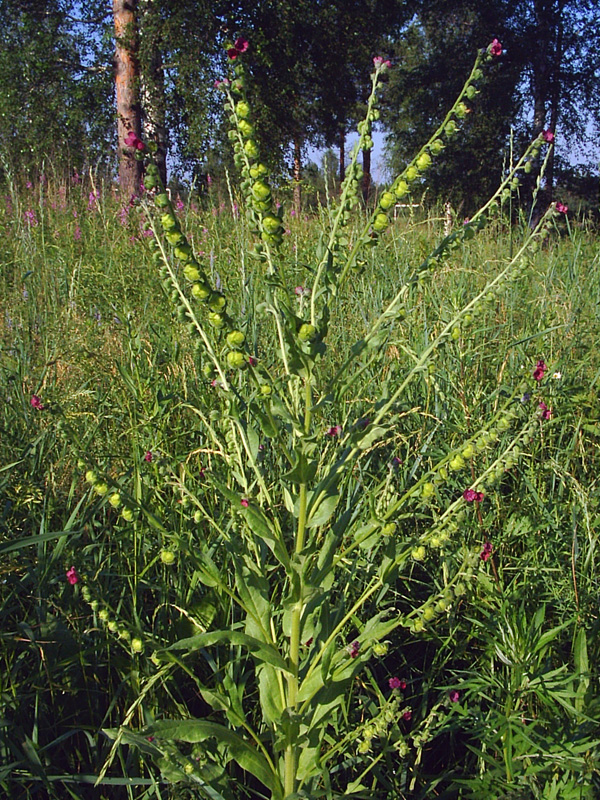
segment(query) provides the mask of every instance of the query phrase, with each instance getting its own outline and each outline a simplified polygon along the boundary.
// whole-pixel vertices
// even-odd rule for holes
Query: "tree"
[[[142,123],[139,93],[140,75],[138,53],[137,0],[113,0],[113,10],[115,34],[115,55],[114,60],[117,121],[117,134],[119,161],[119,182],[121,194],[125,197],[130,197],[139,193],[142,176],[142,163],[136,157],[135,146],[126,143],[128,134],[132,133],[139,139],[142,134]]]
[[[0,148],[4,159],[14,171],[30,171],[46,160],[58,170],[74,167],[81,170],[87,162],[108,165],[112,157],[110,145],[112,122],[112,94],[110,70],[105,62],[106,53],[102,39],[89,34],[86,20],[73,19],[70,6],[58,0],[0,0]]]

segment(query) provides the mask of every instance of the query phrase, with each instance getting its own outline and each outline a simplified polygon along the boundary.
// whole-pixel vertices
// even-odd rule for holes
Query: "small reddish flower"
[[[37,410],[42,411],[46,408],[45,407],[42,403],[41,399],[36,395],[32,395],[30,402],[32,407]]]
[[[542,136],[544,140],[548,143],[553,143],[555,139],[555,135],[550,129],[546,129],[548,130],[543,131]]]
[[[71,567],[66,573],[67,580],[70,585],[74,585],[79,582],[80,578],[74,566]]]
[[[153,455],[151,451],[146,451],[145,455],[144,456],[144,460],[147,462],[152,462],[153,458]]]
[[[484,493],[471,489],[466,489],[463,493],[463,499],[467,502],[481,502],[484,498]]]
[[[249,356],[248,360],[248,364],[251,366],[256,366],[258,362],[258,361],[255,357],[251,356]]]
[[[342,433],[342,429],[343,430],[341,425],[338,425],[330,427],[325,434],[333,438],[338,436]]]
[[[542,380],[547,369],[546,363],[542,360],[539,360],[536,365],[536,367],[533,372],[533,377],[536,381],[540,382]]]
[[[502,51],[502,46],[498,39],[495,38],[488,47],[488,51],[492,56],[497,57],[501,55],[503,50]]]
[[[231,60],[234,60],[240,55],[248,50],[249,44],[247,40],[242,38],[238,38],[235,42],[233,46],[227,50],[228,55]]]
[[[248,508],[249,506],[249,500],[246,498],[242,498],[240,502],[241,502],[241,504],[244,508]]]
[[[412,717],[412,713],[411,709],[408,709],[403,712],[402,716],[403,720],[408,721],[410,721]]]
[[[380,68],[383,70],[391,68],[391,62],[388,60],[384,60],[384,58],[380,56],[373,57],[373,61],[375,68]]]
[[[133,131],[129,131],[127,135],[124,140],[125,145],[141,151],[145,150],[145,145]]]
[[[406,681],[402,680],[397,677],[391,677],[388,682],[390,689],[397,689],[404,690],[406,687]]]
[[[449,690],[448,696],[451,702],[454,703],[458,702],[460,699],[460,695],[459,691],[455,690],[451,690],[450,692]]]
[[[547,406],[544,402],[540,402],[538,407],[540,410],[540,419],[545,420],[551,419],[552,415],[552,409]]]
[[[230,85],[230,81],[226,78],[222,78],[224,79],[216,79],[214,82],[214,88],[220,89],[220,88],[225,86],[225,87]],[[211,176],[207,176],[207,182],[209,182],[208,179]]]
[[[347,651],[351,658],[355,658],[359,655],[360,645],[358,641],[354,641],[347,647]]]
[[[480,559],[485,562],[491,557],[493,550],[492,544],[488,541],[486,541],[480,554]]]
[[[561,202],[557,202],[556,205],[556,209],[559,213],[566,214],[567,214],[568,210],[568,205],[564,204]]]

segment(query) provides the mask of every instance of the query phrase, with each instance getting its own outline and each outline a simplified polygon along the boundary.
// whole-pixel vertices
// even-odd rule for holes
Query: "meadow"
[[[592,221],[552,208],[534,230],[518,204],[516,173],[506,176],[484,211],[446,231],[440,209],[401,210],[394,219],[389,190],[368,211],[355,201],[359,171],[353,164],[340,199],[296,214],[280,209],[251,153],[239,189],[213,183],[206,196],[171,196],[153,185],[139,203],[125,204],[94,176],[46,176],[27,186],[7,179],[0,205],[2,248],[0,337],[1,647],[0,785],[6,797],[25,798],[367,798],[594,798],[599,792],[598,595],[597,574],[600,286],[597,230]],[[428,144],[408,169],[423,172],[443,145]],[[242,151],[245,111],[233,106]]]

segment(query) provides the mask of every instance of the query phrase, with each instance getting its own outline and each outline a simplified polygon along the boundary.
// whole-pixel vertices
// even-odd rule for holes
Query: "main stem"
[[[302,576],[299,574],[298,593],[295,604],[292,610],[290,640],[289,665],[289,676],[287,680],[287,707],[292,714],[296,714],[299,679],[299,658],[303,589]],[[284,797],[294,794],[296,787],[297,755],[297,724],[290,724],[285,753],[284,772]],[[297,555],[303,550],[305,541],[307,516],[308,496],[308,488],[307,483],[300,483],[299,488],[299,510],[297,531],[294,551]],[[307,436],[310,431],[312,398],[310,373],[305,380],[305,397],[304,432]]]

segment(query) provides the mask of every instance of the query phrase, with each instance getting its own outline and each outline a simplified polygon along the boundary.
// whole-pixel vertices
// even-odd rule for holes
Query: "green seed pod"
[[[174,248],[174,255],[180,262],[186,263],[191,260],[192,254],[192,249],[188,242],[184,242]]]
[[[104,482],[98,482],[93,485],[94,491],[100,496],[104,496],[108,491],[108,485]]]
[[[298,332],[298,338],[303,342],[311,342],[315,340],[317,336],[317,330],[314,325],[307,323],[303,323]]]
[[[405,180],[401,180],[394,189],[394,193],[397,199],[399,200],[406,196],[409,192],[409,186]]]
[[[382,195],[379,201],[379,206],[385,211],[389,210],[395,202],[395,197],[391,192],[387,191],[382,194]]]
[[[269,186],[262,180],[256,180],[252,185],[252,194],[255,199],[261,201],[265,201],[269,199],[271,195],[271,191]]]
[[[372,227],[375,232],[380,233],[384,231],[388,227],[389,221],[387,215],[383,213],[378,213],[375,217],[373,222]]]
[[[283,240],[281,233],[273,234],[267,232],[266,230],[261,233],[261,240],[266,243],[277,247],[281,245]]]
[[[426,621],[430,621],[434,619],[435,615],[435,610],[433,606],[427,606],[423,611],[423,619]]]
[[[462,100],[458,104],[455,110],[456,116],[460,119],[464,119],[466,115],[471,111]]]
[[[172,565],[175,561],[176,557],[174,552],[170,550],[166,549],[162,549],[160,552],[160,559],[162,563],[168,566]]]
[[[191,292],[193,296],[197,299],[202,300],[206,300],[210,297],[212,292],[211,288],[207,284],[200,282],[193,284],[191,288]]]
[[[106,609],[102,609],[98,612],[98,616],[101,621],[105,623],[108,622],[109,618],[110,618],[109,611]]]
[[[259,151],[258,147],[256,143],[253,139],[248,139],[244,145],[244,150],[247,156],[251,159],[257,159],[259,156]]]
[[[459,453],[453,457],[449,463],[450,468],[454,471],[459,471],[465,466],[465,462],[463,458]]]
[[[389,647],[387,643],[383,642],[376,642],[373,646],[373,652],[376,656],[381,657],[385,656],[387,654]]]
[[[430,152],[435,156],[440,154],[444,148],[444,142],[440,139],[436,139],[431,143],[430,148]]]
[[[255,131],[254,126],[245,120],[238,120],[238,127],[244,139],[249,139],[253,136]]]
[[[266,176],[268,174],[268,170],[266,166],[262,163],[258,163],[250,167],[249,172],[250,177],[255,180],[262,177]]]
[[[109,497],[109,501],[110,505],[114,508],[118,508],[120,506],[121,502],[121,497],[119,493],[115,492]]]
[[[419,171],[424,171],[428,169],[431,165],[432,161],[431,156],[425,152],[420,155],[417,160],[416,165]]]
[[[150,174],[146,174],[143,179],[143,183],[146,190],[151,190],[156,188],[158,184],[157,178]]]
[[[159,175],[159,171],[158,166],[153,162],[151,162],[147,165],[146,170],[146,175],[150,175],[154,177],[158,177]]]
[[[90,483],[92,486],[98,482],[98,478],[96,473],[92,470],[88,470],[85,475],[85,478],[86,482]]]
[[[134,515],[132,509],[128,508],[129,507],[124,507],[121,512],[121,515],[125,521],[130,522],[133,520]]]
[[[248,118],[250,114],[250,106],[245,100],[241,100],[236,103],[235,108],[235,112],[238,117],[242,119]]]
[[[136,637],[131,640],[131,647],[133,652],[139,654],[143,652],[144,648],[143,642],[140,638]]]
[[[231,141],[237,140],[238,135],[236,130],[229,130],[227,134],[228,135],[228,139]]]
[[[419,171],[415,165],[411,165],[406,171],[405,175],[407,182],[412,182],[419,177]]]
[[[114,620],[110,620],[107,626],[109,631],[113,633],[116,633],[118,629],[118,623]]]
[[[270,211],[271,207],[271,203],[270,199],[268,200],[258,200],[252,197],[252,206],[253,210],[257,212],[262,213]]]
[[[246,359],[244,355],[241,351],[236,350],[232,350],[227,353],[226,359],[229,366],[234,369],[239,369],[246,365]]]
[[[281,220],[276,215],[272,214],[266,214],[262,219],[262,224],[263,228],[267,233],[271,234],[275,234],[281,230]]]
[[[426,548],[422,545],[415,548],[411,551],[411,556],[414,560],[419,561],[423,561],[426,556]]]
[[[192,282],[200,280],[201,274],[196,263],[190,262],[185,265],[183,271],[184,275],[186,279]]]
[[[209,324],[213,327],[217,329],[221,329],[225,324],[225,319],[223,315],[215,312],[209,312],[208,317]]]
[[[171,246],[175,247],[183,245],[186,241],[184,236],[181,231],[177,230],[172,230],[166,233],[165,237]]]
[[[421,491],[421,495],[423,499],[428,499],[432,497],[435,493],[435,488],[434,484],[430,482],[426,482],[423,486]]]
[[[464,459],[469,459],[473,457],[475,451],[474,450],[473,446],[470,444],[463,449],[461,454]]]
[[[226,341],[229,346],[234,349],[244,345],[245,337],[244,333],[238,330],[234,330],[227,334]]]
[[[460,337],[460,327],[457,325],[452,328],[451,335],[452,340],[457,341]]]
[[[177,229],[179,224],[177,218],[171,213],[169,212],[162,215],[161,222],[162,226],[165,231],[171,231]]]
[[[218,292],[213,292],[208,300],[208,304],[211,311],[218,312],[223,312],[227,304],[227,300],[225,296]]]
[[[457,123],[453,120],[449,120],[444,129],[445,135],[450,138],[457,132],[458,128]]]

